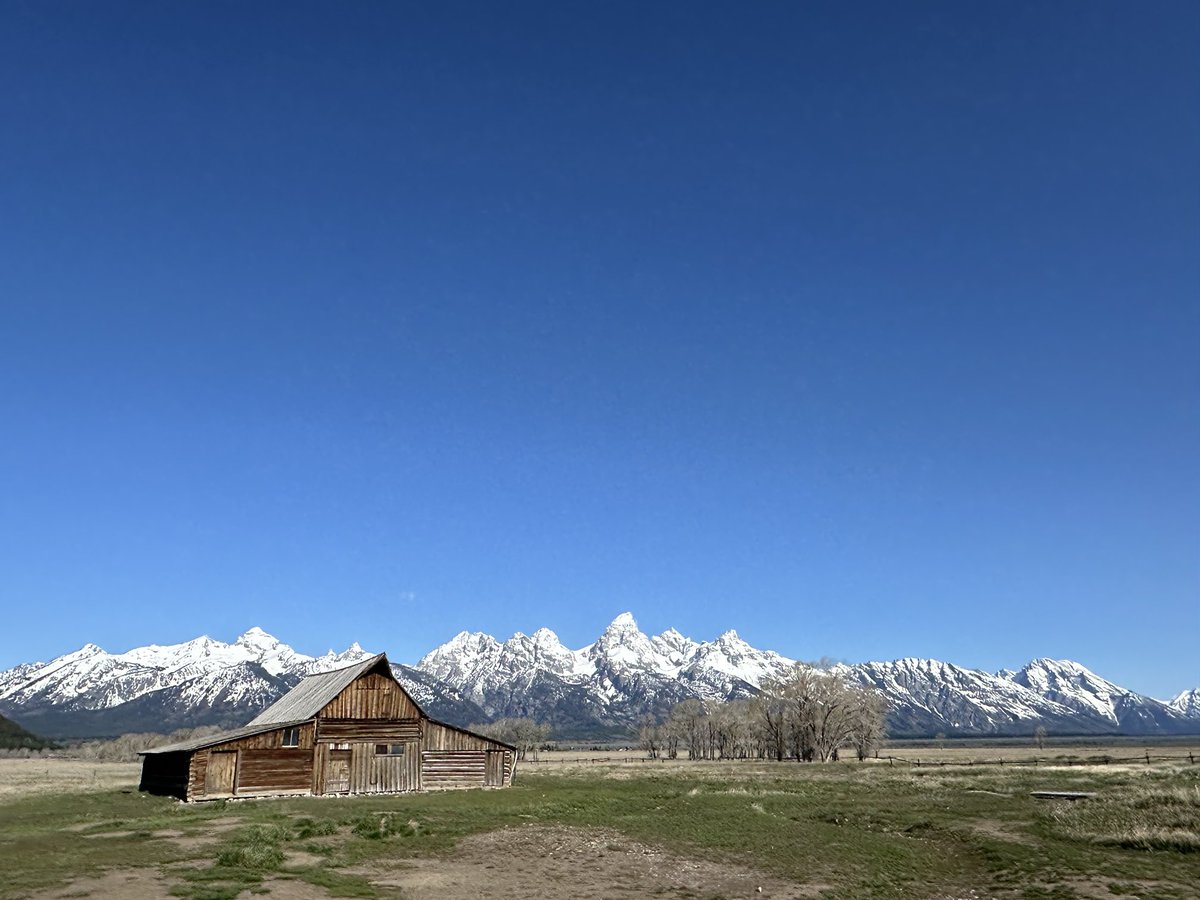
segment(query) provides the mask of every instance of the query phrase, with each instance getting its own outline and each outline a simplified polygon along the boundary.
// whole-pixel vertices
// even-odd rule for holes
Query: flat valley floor
[[[522,898],[686,898],[785,897],[1039,900],[1200,897],[1200,762],[1200,749],[1172,745],[1173,760],[1131,761],[1129,748],[1041,751],[1038,766],[1016,765],[1033,751],[921,750],[922,767],[911,761],[815,764],[761,762],[637,761],[632,752],[557,755],[521,765],[512,789],[351,798],[302,798],[185,804],[136,792],[138,766],[69,760],[0,760],[0,898],[254,898]],[[1037,800],[1032,791],[1082,791],[1096,795],[1080,802]]]

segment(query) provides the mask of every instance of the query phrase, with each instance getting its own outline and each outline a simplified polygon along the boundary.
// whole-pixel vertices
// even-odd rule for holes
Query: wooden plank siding
[[[204,787],[204,795],[220,797],[230,796],[234,793],[237,773],[238,751],[220,750],[212,750],[209,756]]]
[[[220,745],[221,749],[255,750],[280,749],[299,749],[311,751],[314,745],[315,729],[315,723],[306,723],[298,726],[299,733],[299,742],[297,748],[284,748],[283,743],[284,732],[283,728],[236,740]]]
[[[422,714],[407,693],[392,679],[376,671],[364,675],[348,686],[320,711],[318,719],[418,719]]]
[[[350,789],[350,766],[351,750],[333,750],[328,743],[318,743],[314,758],[312,792],[316,795],[343,793],[348,793]]]
[[[505,783],[504,751],[488,750],[486,755],[485,786],[498,787]]]

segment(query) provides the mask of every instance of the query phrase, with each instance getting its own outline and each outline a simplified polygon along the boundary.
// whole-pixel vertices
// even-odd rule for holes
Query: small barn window
[[[375,744],[375,755],[402,756],[404,753],[404,743],[397,743],[395,744]]]
[[[283,729],[282,747],[299,747],[300,741],[300,730],[298,726],[294,726]]]

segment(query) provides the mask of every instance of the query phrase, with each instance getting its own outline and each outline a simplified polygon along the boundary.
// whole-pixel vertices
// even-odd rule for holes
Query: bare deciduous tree
[[[1035,728],[1033,736],[1035,743],[1038,749],[1044,749],[1048,733],[1047,728],[1043,725],[1039,725]]]
[[[548,741],[551,726],[537,723],[530,718],[504,718],[491,723],[472,724],[468,730],[516,746],[518,759],[525,759],[531,751],[537,759],[537,750]]]

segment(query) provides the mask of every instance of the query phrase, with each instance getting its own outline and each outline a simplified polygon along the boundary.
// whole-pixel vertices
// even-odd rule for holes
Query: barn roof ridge
[[[360,668],[377,662],[381,659],[386,659],[386,652],[381,652],[337,668],[308,673],[302,676],[300,680],[302,682],[307,679],[325,676],[332,673],[341,672],[348,669]]]
[[[388,676],[394,679],[385,653],[380,653],[349,666],[307,676],[286,693],[256,716],[248,725],[282,724],[287,721],[312,719],[330,702],[359,677],[381,663],[385,663]]]

